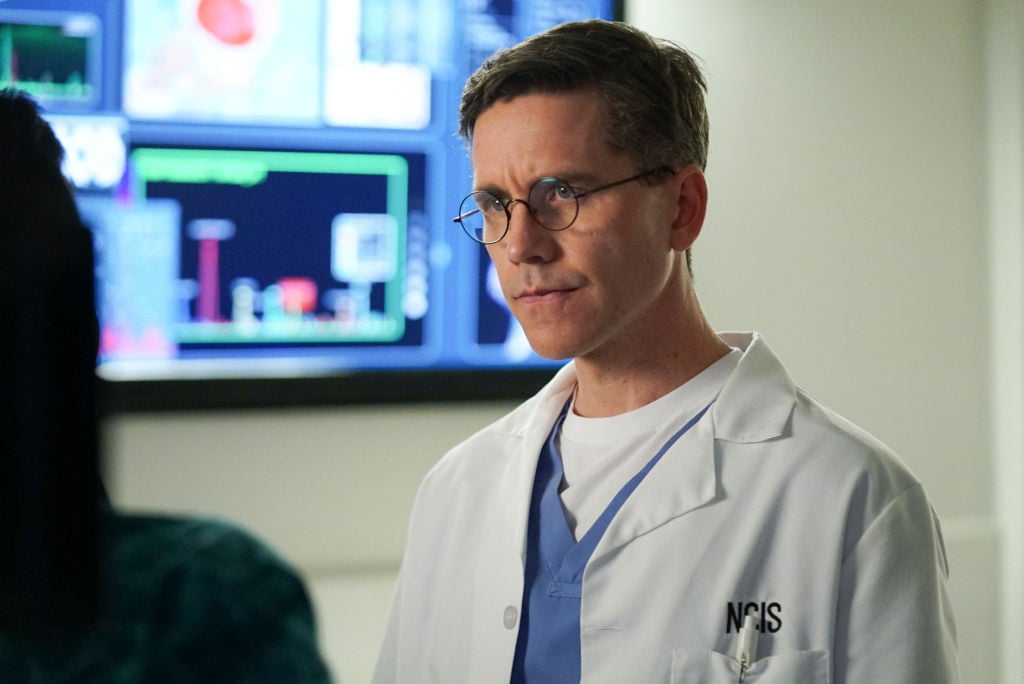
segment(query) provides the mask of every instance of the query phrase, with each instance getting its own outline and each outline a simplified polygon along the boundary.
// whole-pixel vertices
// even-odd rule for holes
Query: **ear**
[[[676,217],[672,225],[670,243],[673,250],[683,252],[689,249],[700,234],[705,219],[707,204],[707,186],[705,177],[700,168],[694,165],[690,165],[680,170],[673,179],[678,190],[677,200],[678,204]]]

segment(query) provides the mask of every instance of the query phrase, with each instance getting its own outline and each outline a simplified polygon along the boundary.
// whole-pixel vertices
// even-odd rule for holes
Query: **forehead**
[[[583,90],[564,93],[531,93],[495,103],[478,117],[472,138],[471,153],[475,177],[479,180],[498,180],[510,175],[524,182],[533,174],[550,175],[594,167],[618,156],[607,140],[608,118],[600,96],[595,91]]]

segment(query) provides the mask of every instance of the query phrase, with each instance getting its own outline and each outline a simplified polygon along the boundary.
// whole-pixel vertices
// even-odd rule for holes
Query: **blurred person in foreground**
[[[8,596],[2,605],[10,610],[0,619],[0,681],[7,683],[274,683],[320,684],[331,680],[317,647],[313,613],[304,584],[295,570],[263,542],[227,521],[195,516],[172,516],[122,512],[108,502],[96,468],[93,480],[75,481],[57,471],[20,485],[60,488],[18,492],[18,498],[37,502],[30,507],[55,525],[41,524],[24,513],[25,505],[13,511],[21,530],[5,530],[5,541],[55,527],[62,516],[60,496],[85,496],[94,500],[98,532],[93,549],[79,548],[79,568],[61,545],[27,559],[5,557],[4,576],[13,586],[0,587]],[[6,248],[2,296],[13,320],[4,334],[12,349],[46,348],[31,360],[5,359],[14,377],[23,386],[24,396],[13,396],[13,433],[29,435],[29,441],[4,440],[4,448],[53,461],[72,464],[78,447],[84,460],[95,416],[95,355],[98,340],[92,292],[92,239],[80,221],[72,192],[61,171],[63,150],[32,99],[17,90],[0,90],[0,238]],[[25,575],[34,571],[54,578],[95,574],[97,586],[95,609],[64,610],[45,601],[50,594],[40,591],[40,600],[10,594],[34,585]],[[77,394],[81,407],[47,413],[47,408]],[[20,547],[44,548],[53,541],[22,540]],[[44,409],[28,416],[23,408],[32,403]],[[34,470],[34,464],[21,463],[13,469]],[[72,284],[67,274],[85,274]],[[77,283],[85,292],[69,292]],[[53,415],[60,424],[44,424]]]

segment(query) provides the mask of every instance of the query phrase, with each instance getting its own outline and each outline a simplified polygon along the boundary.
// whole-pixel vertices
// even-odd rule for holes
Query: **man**
[[[99,483],[80,476],[87,446],[81,423],[93,423],[94,364],[97,338],[92,307],[91,239],[80,222],[71,191],[61,172],[63,149],[32,101],[18,90],[0,90],[0,241],[1,245],[0,300],[6,307],[4,349],[12,351],[1,388],[11,432],[0,435],[4,465],[10,455],[25,462],[10,470],[39,472],[35,477],[23,477],[15,483],[32,491],[15,491],[14,520],[0,519],[5,544],[0,573],[0,681],[54,683],[185,682],[325,684],[331,676],[318,650],[312,606],[302,580],[289,564],[260,540],[229,522],[208,518],[124,513],[108,504]],[[44,582],[94,572],[99,564],[99,610],[82,620],[83,610],[67,610],[51,605],[50,593],[39,589]],[[78,554],[36,538],[75,514],[69,498],[91,498],[90,518],[100,518],[100,544],[91,536]],[[71,520],[84,539],[93,529],[81,519]],[[83,545],[81,539],[60,539],[65,545]],[[84,400],[75,407],[67,399],[76,395]]]
[[[701,231],[708,199],[704,174],[708,132],[702,74],[689,53],[626,25],[592,21],[562,25],[494,56],[472,76],[463,94],[460,131],[470,144],[475,184],[456,218],[470,237],[485,244],[511,308],[538,354],[572,359],[538,395],[450,451],[425,478],[414,506],[405,556],[375,676],[377,682],[955,682],[955,630],[946,591],[947,567],[939,525],[920,484],[886,447],[802,393],[759,334],[715,334],[697,302],[688,253]]]

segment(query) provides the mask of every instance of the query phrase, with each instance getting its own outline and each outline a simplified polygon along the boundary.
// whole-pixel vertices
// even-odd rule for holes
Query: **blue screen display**
[[[98,313],[101,325],[99,375],[112,383],[242,378],[294,378],[418,370],[464,372],[553,368],[553,363],[533,354],[500,297],[484,249],[464,237],[451,219],[471,180],[467,155],[456,135],[458,96],[466,78],[490,53],[562,21],[590,17],[619,18],[618,3],[607,0],[546,1],[382,0],[8,0],[0,5],[0,85],[20,87],[34,94],[67,150],[66,171],[96,245]]]

